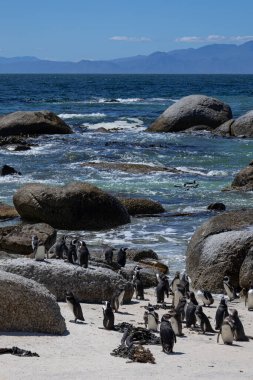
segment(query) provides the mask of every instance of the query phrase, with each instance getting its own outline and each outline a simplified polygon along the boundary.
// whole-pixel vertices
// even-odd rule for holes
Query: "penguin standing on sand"
[[[197,292],[197,296],[200,298],[203,303],[203,306],[209,306],[213,304],[214,302],[214,300],[211,293],[209,291],[205,290],[204,291],[198,290]]]
[[[159,277],[159,282],[156,288],[157,303],[164,303],[164,300],[166,294],[167,298],[169,297],[169,289],[170,291],[169,282],[167,276],[163,275],[162,277]]]
[[[195,293],[192,291],[188,293],[189,302],[191,302],[195,305],[197,306],[198,305],[198,301],[196,300]]]
[[[125,293],[125,288],[123,287],[117,288],[113,295],[111,301],[111,305],[112,309],[116,312],[118,312],[119,308],[119,306],[123,304],[124,295]]]
[[[162,317],[160,327],[160,336],[162,347],[162,351],[168,354],[173,352],[173,348],[175,343],[176,343],[176,336],[173,330],[170,322],[168,316],[166,318],[166,314],[163,316]]]
[[[104,250],[104,255],[105,261],[106,261],[108,265],[112,265],[113,261],[113,252],[115,249],[116,248],[108,247]]]
[[[76,246],[77,240],[71,240],[70,244],[68,248],[67,261],[70,263],[74,264],[77,260],[77,248]]]
[[[150,303],[146,308],[145,306],[146,311],[144,313],[143,320],[144,318],[145,327],[153,331],[157,331],[158,324],[159,322],[159,318],[158,313],[155,312],[154,308]]]
[[[249,309],[249,311],[253,311],[253,284],[251,281],[250,286],[250,287],[247,293],[247,300],[246,302],[245,300],[245,305],[247,301],[248,311]]]
[[[234,328],[235,326],[234,333],[234,337],[236,341],[249,341],[249,339],[245,334],[243,325],[238,315],[238,311],[236,309],[232,309],[230,312],[230,315],[234,322]]]
[[[204,334],[207,332],[215,333],[215,332],[212,328],[209,320],[205,313],[203,311],[202,306],[197,306],[196,309],[195,314],[198,322],[200,326],[201,330],[203,333]]]
[[[179,284],[177,284],[176,287],[175,291],[173,296],[172,305],[176,308],[181,298],[183,298],[185,293],[184,290],[184,288]]]
[[[182,323],[181,314],[178,310],[174,309],[173,311],[173,309],[169,311],[167,315],[170,320],[171,325],[174,332],[176,336],[181,336],[185,335],[182,333]]]
[[[120,267],[124,267],[126,263],[126,252],[127,248],[120,248],[120,249],[117,254],[117,262]]]
[[[105,304],[105,306],[103,306],[103,325],[105,329],[110,330],[114,330],[114,314],[111,306],[110,301],[106,301]]]
[[[184,290],[184,295],[188,292],[190,291],[190,286],[191,280],[189,276],[184,272],[180,281],[180,284],[181,286]]]
[[[136,299],[144,300],[144,288],[143,283],[141,279],[140,273],[140,269],[136,269],[133,276],[133,283],[136,293]]]
[[[229,276],[225,276],[223,279],[223,283],[224,289],[229,299],[229,301],[231,301],[235,299],[236,298],[237,298],[235,290],[232,284],[231,283],[230,277]]]
[[[86,319],[84,319],[81,306],[79,302],[74,296],[73,292],[69,291],[71,292],[66,292],[66,301],[73,314],[75,318],[75,322],[76,324],[77,320],[83,321]]]
[[[81,240],[80,245],[77,251],[77,256],[79,264],[81,267],[88,268],[88,259],[89,261],[90,254],[85,242]]]
[[[177,285],[181,284],[180,283],[180,273],[178,270],[175,274],[175,275],[172,281],[171,282],[170,286],[172,293],[174,293],[176,289]]]
[[[56,258],[61,259],[62,259],[68,255],[68,248],[66,244],[66,236],[63,235],[58,239],[56,244],[55,247],[55,252]]]
[[[195,313],[196,309],[196,305],[194,304],[190,301],[187,305],[186,312],[186,326],[187,328],[191,328],[193,325],[195,328],[196,324],[196,315]]]
[[[185,317],[186,310],[187,306],[187,301],[186,296],[185,298],[184,296],[180,298],[178,303],[175,309],[175,310],[177,314],[178,315],[179,315],[181,320],[184,321]]]
[[[233,344],[234,336],[234,332],[235,328],[234,321],[231,316],[229,316],[224,319],[217,337],[217,343],[219,343],[219,338],[221,334],[222,339],[224,344],[231,345]]]
[[[215,320],[216,322],[215,326],[215,330],[220,330],[224,319],[229,315],[228,310],[228,309],[225,298],[223,297],[222,297],[219,305],[216,311]]]

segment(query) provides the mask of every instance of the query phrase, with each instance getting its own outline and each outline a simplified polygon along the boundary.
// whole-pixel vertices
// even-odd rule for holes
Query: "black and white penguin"
[[[73,292],[69,291],[70,292],[66,292],[66,301],[73,314],[75,318],[75,322],[76,324],[77,320],[83,321],[86,319],[84,319],[81,306],[79,302],[74,296]]]
[[[187,189],[192,188],[196,188],[200,185],[195,181],[197,180],[195,180],[191,182],[185,182],[183,186]]]
[[[176,308],[181,298],[183,298],[185,293],[184,290],[184,288],[180,285],[182,284],[178,284],[177,283],[176,288],[174,292],[172,303],[172,305]]]
[[[136,299],[144,300],[144,287],[143,283],[141,279],[140,273],[140,269],[138,269],[134,271],[133,279],[133,283],[136,293]]]
[[[189,301],[190,302],[191,302],[195,305],[197,306],[198,304],[198,302],[195,296],[195,293],[192,291],[191,291],[188,293],[187,294]]]
[[[106,301],[105,304],[105,306],[103,306],[103,325],[105,329],[110,330],[114,330],[114,314],[111,306],[110,301]]]
[[[127,248],[120,248],[120,249],[117,254],[117,262],[120,267],[124,267],[126,263],[126,252]]]
[[[236,298],[237,298],[235,290],[232,284],[231,283],[230,277],[229,276],[225,276],[223,279],[223,283],[224,289],[229,299],[229,301],[231,301],[235,299]]]
[[[185,298],[184,296],[180,298],[178,303],[175,309],[176,313],[179,315],[180,315],[181,320],[184,321],[185,317],[186,310],[187,306],[187,301],[186,296]]]
[[[191,328],[193,325],[195,328],[196,324],[196,317],[195,313],[196,309],[196,305],[192,302],[191,301],[187,304],[186,313],[186,326],[187,328]]]
[[[149,304],[146,308],[145,306],[146,311],[144,313],[143,320],[144,318],[145,327],[153,331],[157,331],[158,324],[159,322],[159,318],[158,313],[156,313],[153,306]]]
[[[37,235],[32,235],[32,242],[31,242],[34,258],[35,256],[35,254],[39,245],[39,240]]]
[[[178,270],[175,274],[175,275],[172,281],[171,282],[170,286],[172,293],[174,293],[177,287],[178,284],[179,286],[180,282],[180,273]]]
[[[164,275],[160,277],[159,278],[159,282],[156,288],[157,303],[164,303],[164,300],[166,294],[167,298],[169,297],[169,290],[170,290],[168,278],[168,277]]]
[[[167,314],[171,324],[173,330],[176,336],[181,336],[185,335],[182,332],[182,320],[180,311],[176,310],[177,309],[173,309],[169,311],[168,314]]]
[[[81,267],[88,268],[88,262],[90,255],[89,251],[85,242],[84,241],[80,241],[78,250],[77,251],[77,256],[79,264]]]
[[[210,322],[208,318],[204,312],[203,311],[202,306],[196,306],[196,309],[195,313],[197,321],[204,335],[207,332],[215,333],[215,332],[211,326]]]
[[[231,311],[230,309],[230,315],[234,322],[234,328],[235,326],[234,333],[234,339],[237,341],[249,341],[249,339],[245,334],[244,328],[242,323],[239,317],[238,312],[236,309],[232,309]]]
[[[62,235],[57,241],[55,247],[55,252],[56,258],[61,259],[66,258],[68,254],[68,248],[66,244],[66,236]]]
[[[217,343],[219,343],[219,338],[221,334],[222,339],[224,344],[231,345],[233,344],[234,336],[234,332],[235,328],[233,318],[232,320],[231,316],[229,316],[224,319],[217,337]]]
[[[253,282],[252,284],[251,282],[250,287],[247,293],[247,303],[248,309],[249,311],[253,311]]]
[[[108,247],[106,248],[105,248],[104,252],[104,256],[105,260],[109,266],[110,265],[113,263],[113,252],[115,249],[116,248]]]
[[[124,295],[125,293],[125,288],[123,287],[117,288],[113,295],[111,301],[111,305],[112,309],[116,312],[118,312],[119,308],[119,306],[123,304]]]
[[[214,302],[214,300],[211,293],[209,291],[205,290],[204,291],[198,290],[197,293],[196,292],[198,299],[199,297],[202,302],[203,302],[203,306],[209,306],[213,304]]]
[[[184,290],[184,295],[186,295],[186,293],[190,291],[190,287],[191,281],[190,277],[184,272],[180,281],[180,284],[181,286]]]
[[[215,326],[215,330],[220,330],[224,319],[229,315],[228,310],[228,309],[225,298],[223,297],[222,297],[219,305],[216,311],[215,320],[216,322]]]
[[[173,348],[175,343],[176,343],[176,336],[174,332],[168,317],[167,318],[165,314],[164,316],[162,316],[160,327],[160,336],[162,347],[162,351],[168,354],[173,352]]]
[[[77,240],[71,240],[71,241],[68,248],[67,261],[70,263],[74,264],[77,260],[77,248],[76,243],[77,245]]]

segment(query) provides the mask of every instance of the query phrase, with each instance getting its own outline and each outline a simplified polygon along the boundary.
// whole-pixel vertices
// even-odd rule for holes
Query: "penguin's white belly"
[[[118,298],[119,304],[120,305],[124,304],[123,303],[123,300],[125,292],[126,291],[122,291],[119,296]]]
[[[221,334],[224,344],[232,344],[233,342],[233,333],[230,326],[225,324],[226,325],[223,325],[221,330]]]
[[[45,258],[45,246],[43,245],[39,246],[38,247],[35,254],[35,260],[38,261],[43,261]]]
[[[196,314],[196,319],[200,327],[201,323],[201,320]]]
[[[153,315],[149,314],[148,317],[148,329],[151,330],[157,331],[157,323]]]
[[[177,320],[173,317],[171,318],[170,319],[171,325],[174,332],[176,336],[180,335],[179,332],[178,324]]]
[[[253,310],[253,290],[249,290],[248,295],[248,308],[249,310]]]
[[[72,312],[73,314],[74,308],[74,307],[72,303],[68,301],[67,300],[67,304],[69,308]]]
[[[231,290],[227,285],[228,284],[224,284],[224,288],[226,292],[226,293],[230,300],[234,298],[233,292]]]
[[[174,307],[176,308],[179,302],[179,300],[182,295],[180,292],[176,291],[174,294]]]
[[[181,284],[180,283],[180,279],[175,279],[177,280],[174,280],[172,288],[173,293],[175,293],[176,289],[177,289],[177,285]]]

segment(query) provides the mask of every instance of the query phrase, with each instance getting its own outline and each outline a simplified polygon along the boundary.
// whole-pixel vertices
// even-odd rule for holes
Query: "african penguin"
[[[220,301],[220,303],[216,311],[215,320],[216,322],[215,326],[215,330],[220,330],[224,319],[225,318],[229,315],[228,310],[228,309],[225,298],[223,296]]]
[[[191,328],[191,326],[196,326],[196,317],[195,313],[196,309],[196,305],[194,304],[190,301],[187,305],[186,312],[186,326],[187,328]]]
[[[169,318],[165,315],[163,316],[162,317],[160,327],[160,336],[162,347],[162,351],[168,354],[173,352],[174,343],[176,343],[176,336],[172,328]]]
[[[206,332],[210,332],[215,333],[215,332],[212,328],[209,320],[205,313],[203,311],[202,306],[196,306],[196,309],[195,313],[197,321],[204,335]]]
[[[172,281],[171,282],[170,286],[172,293],[174,293],[176,289],[176,286],[180,284],[180,273],[178,270],[175,274],[175,275]]]
[[[140,270],[138,269],[139,270],[135,270],[135,272],[133,276],[133,283],[136,293],[136,299],[144,300],[144,288],[143,283],[140,276]]]
[[[105,304],[105,306],[103,306],[103,325],[105,329],[110,330],[114,330],[114,314],[111,306],[110,301],[106,301]]]
[[[39,245],[39,240],[37,235],[32,235],[32,240],[31,245],[32,243],[33,254],[35,258],[35,254]]]
[[[115,249],[116,248],[108,247],[104,250],[104,256],[105,260],[109,266],[110,265],[111,265],[113,261],[113,252]]]
[[[126,261],[126,252],[127,248],[120,248],[120,249],[117,254],[117,262],[120,267],[125,267]]]
[[[214,302],[214,300],[211,293],[209,291],[205,290],[204,291],[198,290],[197,293],[196,292],[198,299],[199,297],[202,302],[203,302],[203,306],[209,306],[213,304]]]
[[[231,345],[233,344],[234,336],[234,330],[235,328],[233,318],[232,320],[231,316],[229,316],[224,319],[217,337],[217,343],[219,343],[219,338],[221,334],[222,339],[224,344]]]
[[[84,319],[81,306],[79,302],[74,296],[73,292],[69,291],[70,292],[66,292],[66,301],[73,314],[75,318],[75,322],[76,324],[77,320],[83,321],[86,319]]]
[[[66,244],[66,236],[62,235],[57,241],[55,247],[55,252],[56,258],[62,259],[66,257],[67,257],[68,252],[68,248]]]
[[[161,277],[159,277],[159,282],[156,288],[157,303],[164,303],[164,300],[166,294],[167,298],[169,297],[169,290],[170,290],[168,278],[168,277],[164,275]]]
[[[71,240],[70,244],[68,248],[67,259],[68,262],[74,264],[77,260],[77,248],[76,246],[77,240]]]
[[[229,299],[229,301],[231,301],[235,299],[237,297],[236,294],[235,290],[232,284],[231,283],[230,277],[229,276],[225,276],[223,279],[223,283],[224,289]]]
[[[236,309],[232,309],[230,312],[230,315],[234,322],[234,328],[235,326],[234,333],[234,337],[236,341],[249,341],[249,339],[245,334],[243,325],[238,315],[238,311]]]
[[[145,306],[146,311],[144,313],[143,320],[144,318],[145,327],[153,331],[157,331],[158,324],[159,322],[159,318],[158,313],[156,313],[153,306],[149,304],[146,308]]]
[[[88,268],[88,262],[90,255],[89,251],[85,242],[84,241],[80,241],[78,250],[77,251],[77,256],[79,264],[81,267]]]
[[[123,304],[124,295],[125,293],[125,288],[123,287],[117,288],[113,295],[111,301],[111,305],[112,309],[116,312],[118,312],[119,308],[119,306]]]
[[[253,285],[251,282],[250,288],[247,293],[247,302],[248,310],[251,311],[253,310]]]

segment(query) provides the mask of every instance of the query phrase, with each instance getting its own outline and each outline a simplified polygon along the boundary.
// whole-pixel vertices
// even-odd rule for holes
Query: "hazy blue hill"
[[[124,73],[163,74],[169,73],[174,74],[219,74],[253,74],[253,40],[242,45],[226,44],[216,44],[204,46],[196,49],[191,48],[187,49],[176,50],[168,52],[155,52],[147,56],[139,55],[131,57],[99,61],[82,60],[79,62],[62,62],[43,60],[33,57],[18,57],[8,58],[0,57],[0,73],[76,73],[99,74],[99,73],[112,74]]]

